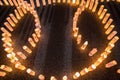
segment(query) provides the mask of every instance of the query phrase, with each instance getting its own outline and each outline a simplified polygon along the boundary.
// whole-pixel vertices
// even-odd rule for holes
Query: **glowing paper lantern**
[[[67,76],[63,76],[62,80],[68,80]]]
[[[44,0],[42,0],[43,5],[45,6],[46,5],[46,1]]]
[[[15,23],[12,21],[10,17],[8,17],[7,20],[11,25],[13,27],[15,27]]]
[[[51,76],[50,80],[58,80],[53,76]]]
[[[103,19],[103,18],[107,11],[107,9],[103,9],[103,10],[100,15],[99,18],[102,19]]]
[[[35,71],[34,71],[29,68],[25,71],[30,75],[33,76],[35,76]]]
[[[120,69],[119,70],[118,68],[117,73],[120,74]]]
[[[91,10],[93,7],[95,1],[93,0],[90,1],[89,9]]]
[[[80,44],[81,43],[81,39],[82,35],[78,35],[77,40],[77,44]]]
[[[8,22],[5,22],[4,25],[11,31],[13,31],[13,29]]]
[[[106,31],[105,33],[108,34],[113,30],[115,26],[114,25],[110,25],[110,26]]]
[[[15,63],[15,68],[22,70],[25,70],[26,68],[26,67],[18,63],[16,65]]]
[[[82,76],[89,72],[87,68],[84,68],[84,69],[80,71],[80,75]]]
[[[87,0],[86,5],[86,7],[87,9],[90,3],[90,0]]]
[[[9,3],[12,7],[14,5],[12,1],[13,0],[8,0]]]
[[[80,28],[75,28],[74,33],[74,37],[77,37],[79,29]]]
[[[20,20],[21,18],[17,10],[15,9],[14,11],[17,18],[18,19]]]
[[[12,72],[12,68],[5,65],[1,65],[0,68],[1,69],[8,72]]]
[[[4,4],[8,6],[9,4],[7,0],[3,0],[3,2],[6,3]]]
[[[6,76],[6,72],[0,71],[0,76],[2,77]]]
[[[96,0],[95,3],[95,4],[92,9],[92,12],[95,12],[97,8],[98,4],[98,0]]]
[[[100,15],[104,8],[104,5],[101,5],[98,11],[98,15]]]
[[[117,33],[117,31],[114,31],[110,34],[109,35],[107,38],[109,40],[111,40]]]
[[[73,79],[78,79],[80,77],[80,73],[78,72],[77,72],[73,75]]]
[[[12,14],[10,14],[11,19],[16,23],[18,23],[18,21],[16,17]]]
[[[33,33],[32,36],[35,42],[38,42],[39,40],[36,35],[37,34]]]
[[[88,44],[88,41],[85,41],[83,45],[81,47],[82,50],[85,50]]]
[[[40,7],[40,1],[38,0],[36,0],[36,6],[39,7]]]
[[[18,6],[18,4],[16,0],[13,0],[14,5],[17,6]]]
[[[114,20],[110,18],[105,25],[104,28],[107,29],[113,21]]]
[[[88,67],[88,71],[92,71],[96,69],[96,67],[93,63],[92,65]]]
[[[110,16],[110,13],[107,13],[104,18],[103,17],[102,23],[105,24]]]
[[[37,77],[41,80],[45,80],[45,76],[41,74]]]
[[[27,46],[23,46],[23,48],[26,52],[30,54],[31,52],[32,54],[32,50]]]
[[[1,0],[0,1],[0,6],[4,5],[3,4]]]
[[[109,68],[114,66],[117,65],[117,61],[114,60],[110,62],[105,65],[106,68]]]
[[[37,46],[36,45],[32,38],[28,38],[28,40],[31,46],[33,47]]]
[[[2,31],[9,36],[11,36],[10,32],[8,31],[3,27],[1,27],[1,31]]]
[[[21,52],[17,52],[16,54],[21,58],[25,60],[27,57]]]
[[[93,56],[96,52],[97,54],[98,49],[97,51],[97,48],[93,48],[89,53],[89,56]]]
[[[17,11],[18,11],[21,17],[25,16],[24,15],[24,14],[19,6],[18,8],[17,6]]]
[[[120,37],[116,36],[108,43],[110,44],[114,44],[120,39],[118,38]]]
[[[33,0],[30,0],[30,2],[33,8],[35,8],[35,5]]]

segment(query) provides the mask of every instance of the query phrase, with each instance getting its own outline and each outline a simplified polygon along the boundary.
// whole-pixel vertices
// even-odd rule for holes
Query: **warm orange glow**
[[[19,6],[18,8],[17,6],[17,11],[18,11],[21,17],[25,16],[24,15],[24,14]]]
[[[109,51],[116,45],[112,44],[108,44],[108,45],[105,49],[105,51]]]
[[[115,31],[111,32],[108,36],[107,39],[110,40],[117,34],[117,31]]]
[[[75,4],[76,2],[76,0],[72,0],[72,3]]]
[[[51,0],[48,0],[48,4],[51,4]]]
[[[113,21],[114,20],[110,18],[105,25],[104,28],[107,29]]]
[[[84,68],[84,69],[80,71],[81,76],[82,76],[89,72],[87,68]]]
[[[89,9],[91,10],[93,7],[95,1],[93,0],[90,1]]]
[[[10,14],[11,19],[16,23],[18,23],[18,21],[16,17],[12,14]]]
[[[32,36],[35,42],[38,42],[39,40],[36,35],[37,34],[33,33]]]
[[[9,58],[12,64],[13,63],[15,62],[18,61],[18,59],[13,51],[12,53],[11,51],[11,54],[7,54],[7,58]]]
[[[78,72],[77,72],[73,75],[73,79],[78,79],[80,77],[80,73]]]
[[[105,65],[106,68],[109,68],[114,66],[117,65],[117,62],[118,61],[114,60],[110,62]]]
[[[45,76],[41,74],[38,76],[39,80],[45,80]]]
[[[31,54],[32,52],[32,51],[29,47],[24,45],[23,48],[27,53]]]
[[[93,48],[89,53],[89,56],[93,56],[96,52],[97,54],[98,49],[97,51],[97,48]]]
[[[74,37],[77,37],[79,29],[80,28],[75,28],[74,33]]]
[[[22,70],[25,70],[26,68],[26,67],[18,63],[16,65],[15,63],[15,68]]]
[[[116,36],[108,43],[110,44],[114,44],[120,39],[118,38],[120,37]]]
[[[100,15],[99,18],[102,19],[103,19],[103,18],[107,11],[107,9],[103,9],[103,10]]]
[[[107,13],[104,18],[103,17],[102,23],[105,24],[110,16],[110,13]]]
[[[8,72],[12,72],[12,68],[5,65],[1,65],[0,68],[1,69]]]
[[[40,34],[41,32],[40,28],[36,28],[35,31],[36,34],[39,39],[41,36]]]
[[[35,71],[34,71],[29,68],[25,71],[30,75],[33,76],[35,76]]]
[[[13,29],[8,22],[5,22],[4,25],[11,31],[13,31]]]
[[[92,12],[95,12],[97,8],[98,4],[98,0],[95,0],[95,3],[93,7]]]
[[[90,0],[87,0],[86,5],[86,7],[87,9],[90,3]]]
[[[96,69],[96,67],[93,63],[92,65],[88,67],[88,71],[92,71]]]
[[[50,80],[58,80],[53,76],[51,76]]]
[[[28,38],[28,41],[32,47],[36,47],[36,45],[32,38]]]
[[[111,34],[110,33],[114,28],[115,26],[114,25],[110,25],[110,26],[106,31],[105,33],[107,34]]]
[[[36,6],[39,7],[40,7],[40,1],[38,0],[36,0]],[[50,0],[48,0],[48,1],[49,1]]]
[[[12,7],[13,5],[13,4],[12,0],[8,0],[9,3]]]
[[[71,0],[67,0],[67,3],[70,4]]]
[[[63,76],[62,80],[68,80],[67,76]]]
[[[98,14],[99,16],[102,12],[104,8],[104,5],[101,5],[98,11]]]
[[[0,76],[2,77],[6,76],[6,72],[0,71]]]
[[[16,0],[13,0],[14,5],[17,6],[18,6],[18,4]]]
[[[42,0],[43,5],[45,6],[46,4],[46,0]]]
[[[120,74],[120,69],[119,70],[118,68],[117,73]]]
[[[3,2],[6,4],[4,5],[9,5],[8,1],[7,0],[3,0]]]
[[[2,40],[4,42],[7,44],[7,43],[13,45],[9,42],[12,42],[11,38],[7,36],[5,37],[3,37]]]
[[[35,8],[35,4],[33,0],[30,0],[30,2],[33,8]],[[43,1],[44,0],[42,0],[42,1]]]
[[[9,36],[11,36],[10,32],[8,31],[3,27],[1,27],[1,31],[2,31]]]
[[[28,57],[24,56],[26,55],[21,52],[17,52],[16,54],[22,59],[24,60]]]
[[[3,6],[3,4],[1,0],[0,1],[0,6]]]
[[[20,20],[21,18],[17,10],[15,9],[14,11],[17,18],[18,19]]]
[[[15,27],[15,23],[12,21],[10,17],[8,17],[7,20],[11,25],[13,27]]]
[[[88,41],[85,41],[83,45],[81,47],[82,50],[85,50],[88,44]]]
[[[24,14],[28,13],[27,12],[26,10],[22,5],[21,8]]]
[[[8,53],[9,53],[13,52],[13,48],[9,47],[6,47],[4,50]]]
[[[77,40],[77,44],[80,44],[81,42],[82,35],[78,35]]]

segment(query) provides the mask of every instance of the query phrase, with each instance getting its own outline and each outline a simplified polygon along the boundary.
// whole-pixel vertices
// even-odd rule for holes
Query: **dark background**
[[[72,19],[76,10],[78,6],[65,4],[61,3],[62,4],[55,4],[44,6],[43,7],[41,2],[41,7],[36,9],[40,18],[41,23],[42,27],[42,35],[40,39],[40,41],[35,49],[32,49],[33,51],[32,55],[28,55],[24,52],[26,56],[28,56],[27,60],[25,61],[20,60],[25,66],[32,69],[36,71],[36,76],[34,77],[29,76],[25,71],[20,71],[14,68],[13,66],[6,57],[6,52],[4,52],[2,45],[3,44],[1,40],[0,41],[0,64],[5,64],[13,67],[14,71],[10,73],[6,74],[8,75],[2,78],[1,76],[0,80],[38,80],[37,76],[40,74],[44,74],[46,78],[46,80],[50,80],[50,76],[55,76],[58,80],[62,80],[62,76],[67,75],[69,79],[70,80],[71,80],[72,74],[73,74],[77,71],[79,71],[93,63],[100,55],[100,54],[104,49],[107,45],[108,41],[106,39],[107,36],[104,33],[105,31],[102,24],[101,23],[98,19],[95,12],[95,14],[94,15],[91,11],[85,10],[79,17],[78,26],[80,30],[79,31],[82,35],[83,36],[82,43],[87,40],[88,40],[89,44],[86,51],[79,51],[79,47],[76,43],[75,39],[73,38],[72,31]],[[97,67],[97,69],[92,72],[91,72],[86,75],[81,77],[77,80],[120,80],[120,74],[116,74],[116,70],[120,68],[120,51],[119,49],[120,45],[120,41],[118,41],[113,51],[108,57],[101,65]],[[26,16],[19,21],[15,30],[12,34],[15,35],[12,37],[16,48],[16,50],[21,50],[23,51],[21,46],[25,44],[30,45],[27,43],[27,39],[33,32],[35,27],[34,24],[34,19],[32,15],[28,12]],[[103,3],[107,9],[110,14],[111,12],[111,16],[114,20],[113,24],[115,25],[115,29],[113,29],[118,31],[118,35],[120,38],[120,3],[109,1],[111,2],[107,2],[99,3],[99,7]],[[6,20],[6,19],[9,15],[9,13],[13,13],[15,7],[4,6],[0,6],[0,27],[4,26],[3,24]],[[105,68],[105,64],[111,61],[112,60],[116,60],[118,63],[118,65],[108,69]],[[88,57],[88,52],[94,47],[98,48],[99,52],[92,57]],[[1,30],[0,34],[2,34]]]

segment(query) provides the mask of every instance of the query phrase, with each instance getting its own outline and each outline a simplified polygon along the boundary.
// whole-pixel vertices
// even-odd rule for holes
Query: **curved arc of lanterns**
[[[92,71],[96,69],[97,67],[98,66],[104,61],[111,52],[112,48],[114,48],[115,44],[119,39],[119,38],[117,35],[116,37],[117,31],[111,31],[113,30],[115,26],[112,24],[113,20],[114,19],[110,18],[110,14],[108,12],[107,14],[107,9],[104,8],[104,5],[101,5],[97,12],[97,9],[96,11],[98,4],[98,0],[94,1],[94,0],[89,1],[91,0],[89,0],[84,4],[83,2],[83,5],[80,5],[75,13],[74,17],[73,18],[73,34],[75,39],[76,37],[76,41],[78,45],[80,44],[82,36],[83,35],[79,34],[79,28],[77,26],[78,19],[79,15],[81,15],[84,10],[87,9],[91,11],[93,13],[98,12],[97,13],[98,17],[102,24],[104,24],[105,34],[108,35],[107,38],[107,40],[109,40],[108,44],[104,51],[102,52],[100,57],[92,64],[87,68],[87,67],[83,69],[80,71],[76,72],[73,76],[74,79],[78,79],[79,77],[84,75],[87,74],[87,73]],[[117,64],[117,62],[116,61],[112,61],[112,62],[105,66],[108,67],[112,67],[112,66]],[[88,44],[84,44],[80,47],[83,47],[80,49],[85,49]],[[94,54],[94,50],[93,53],[91,54]]]

